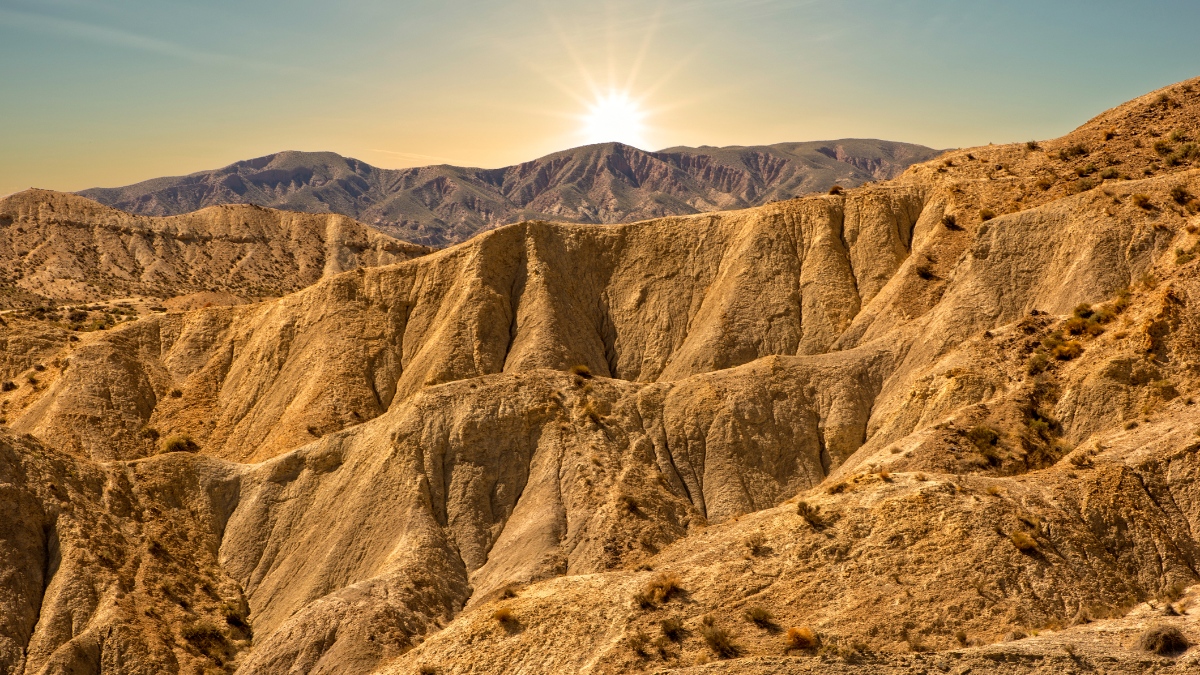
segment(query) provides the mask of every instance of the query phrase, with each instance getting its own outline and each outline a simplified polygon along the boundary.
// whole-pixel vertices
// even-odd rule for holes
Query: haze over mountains
[[[311,213],[340,213],[369,224],[400,239],[433,246],[453,244],[496,226],[533,219],[588,223],[615,223],[748,207],[828,189],[835,184],[849,187],[894,177],[912,163],[928,160],[940,152],[920,145],[875,140],[847,139],[744,147],[675,147],[652,153],[618,143],[581,146],[510,167],[483,169],[441,165],[402,169],[382,169],[333,153],[283,152],[185,176],[159,178],[120,188],[92,188],[78,194],[131,213],[159,216],[181,214],[217,204],[243,203]]]

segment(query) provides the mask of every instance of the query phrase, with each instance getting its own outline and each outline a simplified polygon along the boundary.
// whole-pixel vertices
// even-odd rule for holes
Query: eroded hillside
[[[1200,176],[1193,140],[1200,131],[1200,81],[1190,81],[1130,102],[1051,142],[958,150],[883,184],[739,211],[604,227],[536,222],[512,225],[413,261],[338,274],[273,302],[154,315],[82,337],[56,369],[3,395],[11,429],[0,431],[3,504],[13,525],[1,531],[0,664],[18,673],[168,671],[456,673],[793,672],[1043,672],[1049,669],[1185,672],[1198,666],[1196,650],[1138,648],[1143,631],[1160,623],[1200,641],[1194,606],[1200,524],[1199,320]]]

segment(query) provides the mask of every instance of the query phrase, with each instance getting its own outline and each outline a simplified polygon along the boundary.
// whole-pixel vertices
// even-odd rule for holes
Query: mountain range
[[[651,153],[618,143],[591,145],[555,153],[529,162],[493,170],[442,165],[402,169],[383,169],[329,152],[282,152],[184,176],[159,178],[124,187],[85,189],[78,194],[130,213],[156,216],[177,215],[213,205],[242,203],[309,213],[338,213],[355,218],[399,239],[437,247],[464,241],[479,232],[523,220],[538,219],[585,223],[615,223],[748,207],[830,189],[835,184],[848,187],[891,178],[913,163],[930,159],[940,152],[920,145],[875,140],[845,139],[839,140],[742,147],[675,147]]]

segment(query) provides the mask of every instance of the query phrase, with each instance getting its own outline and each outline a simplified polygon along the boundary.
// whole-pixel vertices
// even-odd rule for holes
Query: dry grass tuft
[[[1190,646],[1188,640],[1177,627],[1160,624],[1149,628],[1139,636],[1138,645],[1141,649],[1160,655],[1169,655],[1186,651]]]
[[[589,379],[593,377],[589,367],[581,364],[570,367],[570,373],[582,378]]]
[[[824,524],[824,518],[820,512],[820,507],[811,505],[804,501],[800,501],[797,505],[797,514],[810,525],[815,528],[821,528]]]
[[[516,622],[516,618],[511,608],[506,606],[500,606],[492,613],[492,618],[501,624],[508,625]]]
[[[162,443],[161,448],[161,453],[184,452],[195,452],[199,450],[198,446],[188,434],[173,434],[165,439]]]
[[[740,655],[742,651],[741,647],[734,642],[733,636],[728,630],[712,625],[708,625],[701,628],[701,634],[705,642],[714,655],[722,659],[734,658]]]
[[[819,647],[820,641],[816,633],[810,628],[806,626],[789,628],[786,635],[786,650],[812,650]]]
[[[829,189],[828,194],[833,195],[840,195],[844,194],[844,188],[839,185],[834,185]]]
[[[760,606],[751,606],[744,611],[744,618],[762,628],[771,628],[775,626],[773,614],[768,610]]]
[[[1009,538],[1017,549],[1023,552],[1029,552],[1037,550],[1037,543],[1031,536],[1024,532],[1017,531],[1010,534]]]
[[[676,642],[682,640],[685,635],[683,623],[680,619],[674,617],[665,619],[660,622],[660,627],[664,636],[670,640]]]
[[[766,540],[764,535],[760,532],[755,532],[748,536],[743,543],[750,551],[755,556],[763,554],[766,550]]]

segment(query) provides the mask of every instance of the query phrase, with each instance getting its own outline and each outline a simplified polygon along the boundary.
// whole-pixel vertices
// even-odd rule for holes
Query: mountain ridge
[[[131,213],[160,216],[181,214],[214,204],[243,203],[313,213],[341,213],[371,225],[399,239],[438,247],[463,241],[481,231],[523,220],[540,219],[590,223],[632,222],[649,218],[743,208],[829,189],[835,183],[849,188],[870,181],[890,179],[914,162],[928,160],[942,151],[917,145],[871,139],[844,139],[767,145],[689,148],[680,145],[652,153],[614,142],[572,148],[512,166],[487,169],[442,164],[402,169],[384,169],[330,152],[285,151],[183,176],[157,178],[123,187],[86,189],[76,193]]]

